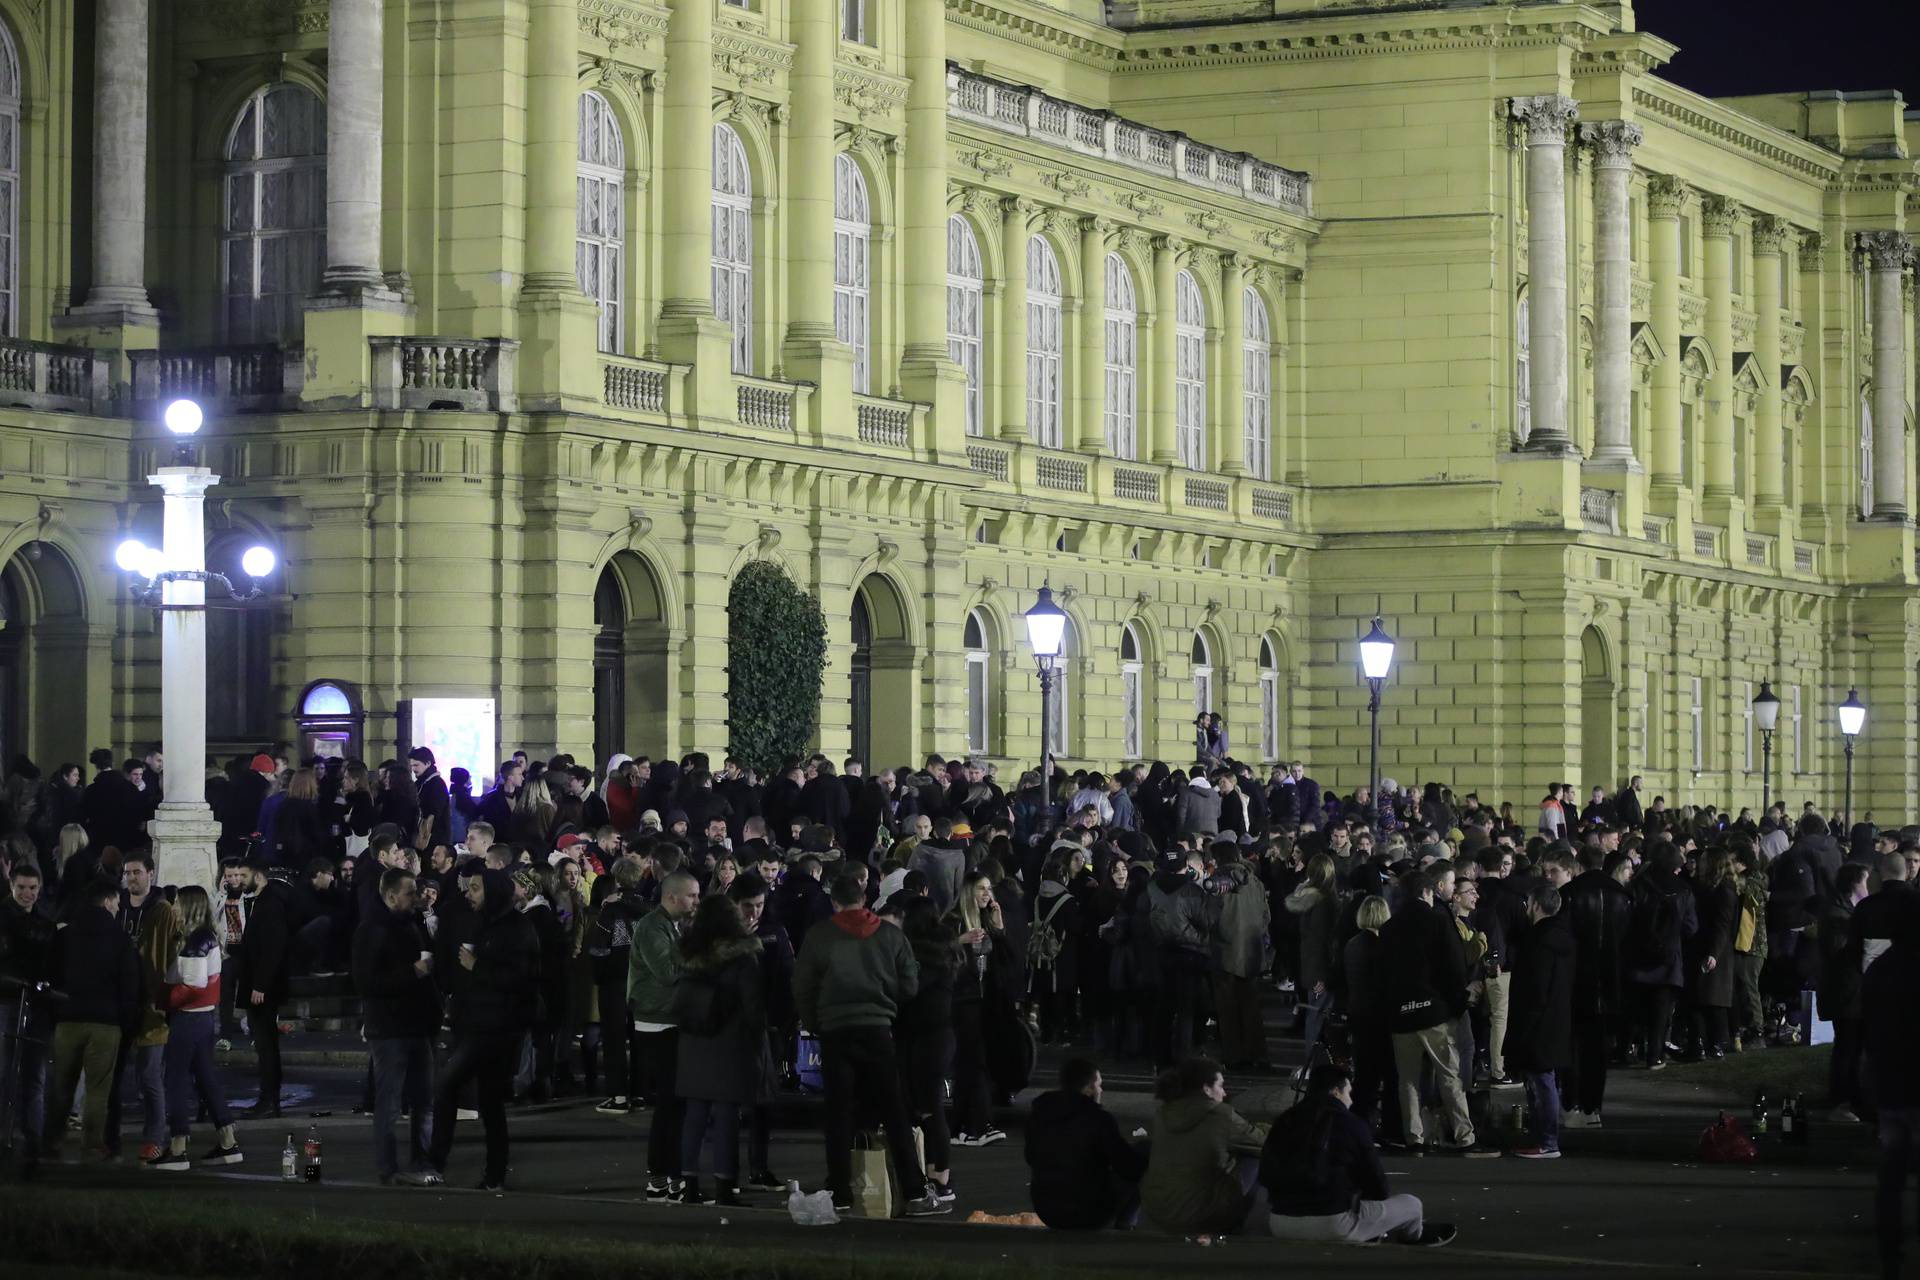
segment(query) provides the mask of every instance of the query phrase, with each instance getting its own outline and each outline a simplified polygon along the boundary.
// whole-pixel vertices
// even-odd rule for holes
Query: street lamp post
[[[1056,665],[1063,646],[1067,614],[1053,602],[1050,586],[1044,584],[1039,590],[1036,603],[1023,616],[1039,676],[1041,699],[1041,726],[1040,731],[1042,796],[1051,820],[1053,759],[1051,734],[1052,700]]]
[[[164,422],[179,442],[172,465],[159,467],[148,478],[163,494],[163,545],[156,550],[130,538],[116,549],[116,564],[146,582],[135,590],[135,601],[156,607],[161,638],[161,739],[166,761],[163,801],[148,824],[160,884],[197,884],[214,892],[218,886],[217,825],[204,798],[207,683],[205,609],[229,604],[207,602],[208,583],[223,585],[234,602],[260,596],[257,582],[251,596],[241,596],[223,574],[209,574],[205,568],[204,495],[220,478],[195,461],[189,441],[203,423],[202,410],[191,400],[178,400],[167,406]],[[255,546],[242,559],[246,572],[257,579],[272,573],[273,553]]]
[[[1859,701],[1856,688],[1850,688],[1847,699],[1837,707],[1838,722],[1844,741],[1844,749],[1846,761],[1843,824],[1850,829],[1852,825],[1853,763],[1856,737],[1862,730],[1866,716],[1866,707]]]
[[[1376,615],[1369,633],[1360,640],[1361,665],[1369,686],[1370,744],[1368,778],[1371,803],[1378,805],[1380,732],[1379,721],[1382,685],[1391,668],[1395,647],[1394,641],[1383,629],[1381,616]]]
[[[1763,680],[1760,690],[1751,703],[1755,721],[1761,731],[1763,740],[1763,794],[1762,819],[1770,809],[1771,745],[1780,710],[1780,699],[1771,691],[1769,683]]]

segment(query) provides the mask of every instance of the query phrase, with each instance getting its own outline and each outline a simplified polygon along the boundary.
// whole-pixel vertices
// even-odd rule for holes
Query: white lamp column
[[[220,831],[205,800],[207,678],[204,581],[167,579],[162,585],[162,740],[169,778],[165,797],[149,826],[160,884],[198,884],[213,892],[218,886],[217,840]],[[202,571],[205,567],[204,532],[204,494],[220,479],[208,468],[195,466],[161,467],[147,479],[163,492],[163,566],[170,571]]]

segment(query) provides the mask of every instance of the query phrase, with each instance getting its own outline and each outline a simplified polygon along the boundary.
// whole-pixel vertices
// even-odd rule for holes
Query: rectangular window
[[[1693,229],[1690,217],[1682,215],[1678,220],[1679,242],[1679,275],[1684,278],[1691,278],[1693,274]]]
[[[1142,667],[1137,661],[1122,666],[1122,755],[1130,760],[1137,759],[1142,755]]]
[[[967,660],[967,743],[969,752],[985,754],[988,749],[988,657],[985,652],[969,653]]]
[[[865,0],[841,0],[841,35],[844,40],[860,43],[867,43],[866,26]]]
[[[1751,681],[1742,681],[1743,701],[1742,711],[1743,719],[1743,770],[1749,774],[1753,772],[1755,759],[1754,744],[1755,723],[1752,703],[1753,695],[1753,687]]]
[[[1795,775],[1804,775],[1807,771],[1804,748],[1802,693],[1802,685],[1795,684],[1791,688],[1790,704],[1791,726],[1791,752],[1792,770]]]
[[[1732,294],[1743,297],[1747,292],[1745,281],[1743,239],[1737,232],[1729,236],[1729,246],[1731,285]]]
[[[1656,756],[1656,746],[1653,727],[1655,722],[1653,707],[1656,685],[1650,668],[1643,667],[1640,674],[1641,700],[1641,759],[1645,768],[1653,768]]]
[[[1279,757],[1279,672],[1270,670],[1260,674],[1261,729],[1261,757],[1263,761],[1276,761]]]
[[[1690,768],[1696,774],[1703,772],[1706,764],[1705,753],[1703,693],[1703,678],[1695,676],[1690,678],[1690,694],[1691,704],[1689,710],[1690,736]]]

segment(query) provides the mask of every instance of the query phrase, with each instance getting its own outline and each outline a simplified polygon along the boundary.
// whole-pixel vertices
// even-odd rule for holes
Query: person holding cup
[[[374,1160],[381,1185],[432,1186],[442,1181],[429,1159],[432,1118],[433,1042],[440,1026],[440,1000],[432,977],[434,961],[428,938],[416,913],[416,876],[404,866],[388,866],[378,880],[380,907],[364,918],[354,938],[350,970],[363,1004],[364,1034],[368,1044],[373,1080]],[[404,1108],[411,1117],[408,1162],[401,1168],[392,1129],[395,1119]]]

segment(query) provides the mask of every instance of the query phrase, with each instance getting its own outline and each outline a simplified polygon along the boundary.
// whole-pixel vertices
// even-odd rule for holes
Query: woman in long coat
[[[1739,893],[1732,874],[1730,856],[1724,848],[1713,848],[1702,855],[1693,885],[1698,928],[1686,947],[1687,990],[1699,1055],[1715,1058],[1724,1056],[1730,1033],[1729,1024],[1735,981],[1733,946],[1739,920]]]
[[[738,904],[724,895],[703,899],[681,944],[684,968],[675,993],[675,1016],[679,1028],[675,1082],[686,1107],[682,1130],[681,1165],[685,1177],[684,1204],[706,1203],[699,1186],[700,1156],[711,1125],[714,1147],[715,1205],[739,1205],[739,1136],[743,1111],[761,1101],[771,1072],[765,996],[760,963],[762,944],[747,929]]]

